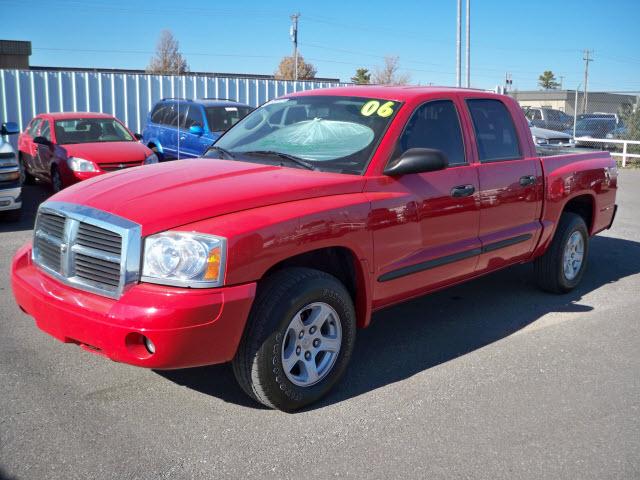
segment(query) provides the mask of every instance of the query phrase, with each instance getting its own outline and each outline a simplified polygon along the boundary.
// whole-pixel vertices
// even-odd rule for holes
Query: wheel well
[[[581,195],[570,200],[565,206],[563,212],[571,212],[580,215],[584,220],[589,232],[591,232],[593,219],[593,198],[589,195]]]
[[[285,259],[269,268],[262,278],[265,278],[282,269],[292,267],[302,267],[315,269],[329,274],[337,278],[347,289],[354,303],[359,327],[368,325],[367,300],[364,285],[360,284],[365,281],[361,265],[353,251],[344,247],[329,247],[303,253],[299,255]]]

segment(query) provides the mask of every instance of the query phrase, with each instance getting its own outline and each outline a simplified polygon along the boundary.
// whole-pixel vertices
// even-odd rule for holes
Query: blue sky
[[[300,11],[299,43],[301,54],[317,67],[319,76],[348,80],[358,67],[374,68],[381,64],[385,55],[397,55],[414,83],[452,85],[455,81],[455,34],[456,0],[386,1],[349,2],[341,0],[267,2],[263,1],[208,2],[120,0],[0,0],[2,22],[1,38],[33,41],[32,65],[123,68],[145,68],[153,51],[161,29],[172,30],[192,71],[205,71],[272,74],[282,56],[291,54],[289,13]],[[590,64],[590,90],[640,91],[640,41],[638,36],[640,0],[612,0],[605,3],[594,0],[551,0],[519,1],[472,0],[472,87],[491,88],[502,83],[506,72],[512,73],[515,88],[536,89],[537,77],[544,70],[552,70],[569,89],[583,82],[582,50],[593,49],[595,61]]]

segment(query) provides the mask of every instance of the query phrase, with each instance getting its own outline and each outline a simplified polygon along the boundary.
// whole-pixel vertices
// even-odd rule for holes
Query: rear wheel
[[[35,183],[35,177],[29,173],[25,164],[22,154],[19,158],[20,176],[20,181],[21,185],[31,185]]]
[[[286,411],[294,411],[316,401],[326,394],[342,376],[350,359],[355,341],[356,327],[354,307],[347,289],[334,277],[323,272],[304,268],[291,268],[274,273],[261,285],[249,318],[246,330],[233,363],[234,373],[240,385],[247,394],[264,405]]]
[[[589,246],[589,235],[585,221],[580,215],[566,211],[561,217],[553,239],[544,255],[535,260],[534,269],[538,285],[544,290],[555,293],[566,293],[575,288],[580,282],[585,272]]]
[[[58,168],[54,166],[51,171],[51,182],[54,193],[60,192],[64,187],[61,175]]]

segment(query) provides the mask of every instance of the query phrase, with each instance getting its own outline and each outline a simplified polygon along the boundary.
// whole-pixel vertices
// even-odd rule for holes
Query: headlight
[[[184,232],[166,232],[147,237],[145,241],[144,256],[142,274],[142,281],[169,285],[199,288],[216,287],[224,284],[224,278],[226,255],[226,239],[218,236]]]
[[[543,145],[548,144],[548,140],[543,138],[539,138],[534,136],[533,138],[535,143],[539,145]]]
[[[82,158],[76,157],[70,157],[67,161],[69,167],[72,171],[77,172],[94,172],[98,171],[96,165],[92,162],[88,160]]]
[[[151,164],[155,164],[159,162],[157,155],[154,153],[153,153],[145,159],[143,163],[144,165]]]

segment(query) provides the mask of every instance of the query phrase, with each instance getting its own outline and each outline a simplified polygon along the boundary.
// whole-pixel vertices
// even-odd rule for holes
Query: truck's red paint
[[[212,159],[204,159],[162,164],[121,172],[84,182],[57,195],[56,200],[86,205],[122,216],[142,225],[143,237],[169,229],[214,234],[228,238],[225,287],[198,291],[140,283],[116,301],[72,289],[43,274],[29,260],[30,246],[18,251],[12,267],[13,288],[19,305],[37,319],[39,327],[60,339],[93,346],[114,360],[155,368],[172,368],[228,361],[233,356],[248,315],[257,283],[279,264],[304,253],[330,248],[343,250],[353,263],[358,326],[368,326],[372,311],[518,263],[532,260],[546,251],[566,204],[579,197],[582,205],[591,205],[590,234],[594,234],[612,224],[617,184],[614,161],[604,152],[538,157],[526,121],[515,101],[509,98],[479,91],[441,88],[349,87],[293,94],[358,96],[403,102],[362,176],[329,173]],[[391,177],[382,173],[410,116],[419,105],[435,99],[452,99],[459,112],[468,164],[428,173]],[[521,159],[484,164],[479,162],[471,119],[465,100],[478,98],[497,99],[505,103],[515,122],[522,155]],[[125,343],[128,334],[147,333],[160,344],[156,354],[141,360]],[[475,193],[467,198],[452,198],[451,188],[463,184],[474,185]],[[425,262],[430,268],[395,278],[396,272]],[[534,185],[521,186],[520,177],[534,175]],[[456,259],[439,265],[439,258]]]

